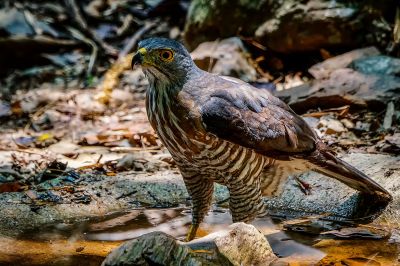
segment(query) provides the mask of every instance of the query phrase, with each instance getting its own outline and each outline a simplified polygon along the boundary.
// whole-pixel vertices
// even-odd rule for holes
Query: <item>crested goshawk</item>
[[[148,118],[163,144],[167,147],[180,170],[187,189],[192,199],[192,225],[186,239],[192,239],[210,207],[215,182],[226,185],[230,193],[229,206],[234,222],[250,222],[264,210],[262,195],[272,195],[289,175],[312,170],[336,179],[355,189],[389,202],[392,197],[385,189],[361,172],[335,156],[301,117],[296,114],[283,102],[265,90],[258,89],[240,80],[209,73],[199,69],[194,63],[185,47],[178,42],[163,38],[150,38],[140,42],[138,50],[132,60],[132,66],[140,64],[149,82],[146,98],[146,105]]]

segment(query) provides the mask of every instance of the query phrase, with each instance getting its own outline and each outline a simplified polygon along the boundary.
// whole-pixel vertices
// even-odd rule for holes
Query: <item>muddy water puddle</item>
[[[16,239],[4,237],[0,239],[0,265],[83,265],[87,266],[100,265],[106,255],[125,240],[131,239],[153,231],[162,231],[183,240],[190,224],[190,210],[183,208],[172,208],[170,209],[155,209],[137,210],[121,213],[116,213],[90,220],[72,223],[63,223],[55,224],[39,230],[23,233]],[[257,218],[253,224],[266,236],[274,251],[279,257],[290,265],[400,265],[400,251],[398,238],[394,237],[379,239],[338,240],[315,234],[283,230],[282,219],[267,217]],[[230,213],[225,209],[217,209],[210,212],[197,235],[202,236],[226,228],[231,222]]]

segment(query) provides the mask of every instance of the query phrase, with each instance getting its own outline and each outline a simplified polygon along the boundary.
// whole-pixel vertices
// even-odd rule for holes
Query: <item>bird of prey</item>
[[[189,53],[181,43],[165,38],[149,38],[140,42],[138,49],[132,60],[132,66],[140,65],[149,82],[146,98],[146,108],[149,121],[161,140],[173,157],[182,175],[187,189],[192,199],[192,223],[187,236],[187,241],[194,238],[198,227],[206,215],[212,201],[214,182],[225,185],[230,192],[229,207],[233,222],[250,222],[259,214],[264,212],[263,195],[272,194],[289,175],[310,171],[315,171],[336,179],[357,190],[377,197],[387,202],[391,201],[391,195],[381,186],[361,172],[335,156],[301,117],[283,102],[265,90],[258,89],[240,80],[209,73],[198,68],[194,63]]]

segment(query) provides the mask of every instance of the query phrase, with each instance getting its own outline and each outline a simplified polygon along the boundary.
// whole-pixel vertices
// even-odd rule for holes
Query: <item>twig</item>
[[[27,150],[16,148],[4,148],[0,147],[0,151],[5,151],[18,152],[31,154],[38,155],[44,157],[48,159],[55,159],[49,155],[48,155],[41,153],[33,151]]]
[[[67,7],[70,11],[71,18],[75,21],[80,30],[85,33],[85,34],[108,54],[112,55],[116,55],[117,54],[117,50],[113,47],[102,40],[92,31],[91,31],[82,15],[80,10],[75,0],[65,0],[65,3]]]
[[[6,174],[14,176],[20,179],[24,178],[23,177],[21,174],[16,171],[12,169],[1,169],[0,167],[0,174],[4,174],[2,175]]]
[[[87,74],[91,74],[96,60],[97,58],[98,51],[98,47],[95,42],[90,39],[87,38],[77,30],[73,28],[69,27],[66,28],[70,31],[74,38],[75,38],[84,42],[93,48],[92,49],[92,50],[88,66],[87,73]]]
[[[400,44],[400,8],[398,7],[397,6],[395,20],[395,24],[393,30],[393,36],[394,42],[396,45]]]
[[[103,156],[103,154],[100,154],[99,158],[97,159],[96,164],[100,164],[100,162]]]
[[[144,151],[153,151],[160,150],[161,148],[161,146],[157,146],[153,147],[145,147],[147,148],[141,147],[116,147],[110,148],[110,151],[113,152],[127,152]]]
[[[263,51],[267,51],[268,50],[267,47],[254,40],[253,38],[249,37],[247,37],[239,35],[240,39],[249,43],[255,47]]]
[[[121,26],[116,30],[117,36],[121,37],[123,35],[131,28],[131,25],[134,21],[133,16],[131,14],[127,14],[129,15],[125,16],[123,22]]]
[[[392,101],[387,104],[386,114],[385,112],[385,114],[383,124],[383,128],[386,130],[390,129],[392,125],[394,113],[395,113],[395,110],[393,101]]]
[[[125,57],[128,53],[132,51],[138,41],[142,36],[144,34],[152,28],[157,25],[157,21],[153,21],[151,22],[147,22],[138,30],[135,33],[130,39],[123,49],[121,51],[118,56],[118,60],[120,60]]]

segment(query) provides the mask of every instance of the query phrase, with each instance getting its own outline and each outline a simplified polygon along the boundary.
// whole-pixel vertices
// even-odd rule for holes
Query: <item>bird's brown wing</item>
[[[216,83],[219,89],[213,90],[201,105],[201,118],[206,130],[220,138],[254,150],[260,154],[281,160],[289,160],[293,158],[305,158],[315,166],[315,170],[338,180],[355,189],[371,194],[381,194],[386,205],[391,199],[390,194],[382,187],[374,181],[353,167],[335,157],[321,142],[310,127],[284,103],[267,92],[253,87],[247,84],[221,80]]]
[[[300,153],[313,151],[316,147],[317,137],[311,128],[285,104],[265,90],[258,89],[244,83],[239,83],[227,81],[220,81],[218,85],[222,88],[211,91],[209,98],[201,106],[201,113],[202,121],[207,131],[215,135],[220,138],[254,150],[261,154],[272,157],[279,157],[286,156],[296,153]]]

